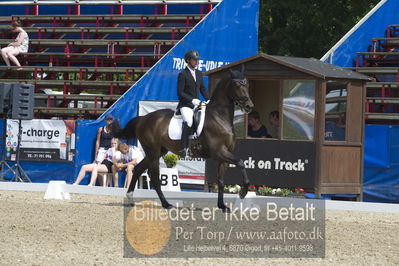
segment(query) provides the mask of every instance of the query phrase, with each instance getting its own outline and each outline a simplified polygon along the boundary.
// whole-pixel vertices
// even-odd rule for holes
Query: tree
[[[321,58],[328,50],[366,14],[380,1],[378,0],[303,0],[261,0],[259,31],[259,48],[261,52],[265,52],[269,54],[280,55]]]

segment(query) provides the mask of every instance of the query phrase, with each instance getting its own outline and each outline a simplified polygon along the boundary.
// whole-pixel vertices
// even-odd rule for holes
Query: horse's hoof
[[[226,207],[222,209],[222,212],[225,213],[231,213],[231,209],[228,207]]]
[[[173,205],[172,205],[168,203],[162,205],[164,209],[169,209],[173,208]]]
[[[128,199],[133,199],[133,191],[129,192],[128,191],[126,195]]]
[[[132,201],[128,201],[130,202],[127,202],[126,206],[129,207],[134,207],[135,205],[136,204]]]
[[[223,213],[230,213],[231,211],[232,210],[228,207],[224,205],[224,206],[218,208],[221,209]]]
[[[248,192],[248,188],[241,188],[241,191],[240,189],[239,195],[240,199],[244,199]]]

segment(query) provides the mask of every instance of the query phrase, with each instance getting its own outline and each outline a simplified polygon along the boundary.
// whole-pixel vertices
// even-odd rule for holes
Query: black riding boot
[[[188,156],[188,155],[189,137],[191,133],[191,127],[188,126],[186,122],[183,122],[182,132],[181,143],[181,149],[179,152],[179,156],[184,158],[184,157]]]

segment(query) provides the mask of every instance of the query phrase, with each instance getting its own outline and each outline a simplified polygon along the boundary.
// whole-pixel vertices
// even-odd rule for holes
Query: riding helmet
[[[185,53],[187,54],[184,55],[184,59],[187,63],[190,59],[199,59],[199,54],[198,52],[194,50],[191,50]]]

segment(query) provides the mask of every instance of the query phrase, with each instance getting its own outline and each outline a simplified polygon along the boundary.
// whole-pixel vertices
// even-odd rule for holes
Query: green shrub
[[[163,159],[165,163],[168,168],[172,168],[176,165],[178,160],[178,156],[176,154],[170,153],[163,156]]]

